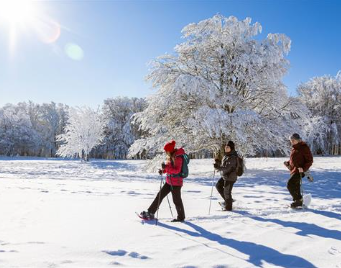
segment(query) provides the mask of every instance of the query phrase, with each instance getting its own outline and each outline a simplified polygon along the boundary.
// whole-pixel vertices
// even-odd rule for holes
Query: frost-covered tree
[[[16,105],[8,104],[0,109],[0,154],[10,155],[37,156],[54,156],[57,148],[56,140],[56,136],[62,133],[62,130],[65,124],[67,113],[67,105],[51,103],[39,105],[31,102],[22,102]]]
[[[315,131],[315,135],[310,135],[309,141],[313,147],[313,148],[322,150],[325,153],[332,154],[335,152],[335,148],[338,148],[341,141],[341,71],[334,77],[327,75],[320,77],[314,77],[307,82],[300,85],[297,89],[300,101],[306,105],[312,114],[311,122]]]
[[[17,105],[8,104],[0,109],[0,154],[11,156],[18,155],[34,155],[35,152],[40,145],[40,136],[38,132],[33,129],[32,124],[28,115],[22,103]]]
[[[144,110],[146,106],[146,100],[139,98],[118,97],[104,100],[103,110],[103,114],[107,122],[105,130],[105,137],[103,141],[103,145],[98,149],[105,148],[106,153],[108,157],[119,158],[127,158],[128,150],[132,143],[138,138],[140,138],[140,132],[137,127],[131,124],[131,118],[134,113],[140,112]]]
[[[105,136],[101,145],[96,147],[91,154],[97,157],[123,159],[127,157],[129,146],[138,138],[140,138],[141,134],[137,127],[131,124],[131,116],[136,113],[141,111],[146,108],[146,103],[145,99],[137,98],[117,97],[115,98],[110,98],[105,100],[102,109],[103,116],[107,123],[105,127]]]
[[[26,109],[33,127],[40,135],[41,139],[41,144],[36,155],[41,156],[55,156],[57,149],[57,143],[56,139],[59,134],[61,134],[66,123],[68,110],[68,106],[61,104],[52,103],[34,104],[33,102],[29,102],[27,105],[25,104]]]
[[[99,145],[102,140],[104,136],[104,130],[105,122],[102,116],[99,112],[92,109],[88,107],[76,108],[71,108],[69,111],[69,118],[63,134],[57,135],[57,140],[63,144],[58,148],[57,154],[64,157],[80,157],[88,162],[88,157],[91,151],[95,146]]]
[[[239,150],[244,153],[253,154],[263,149],[284,151],[288,149],[287,142],[288,135],[298,127],[292,116],[293,104],[287,94],[286,86],[282,83],[282,78],[287,70],[289,63],[285,57],[290,49],[290,39],[283,34],[268,34],[266,38],[262,40],[257,36],[262,30],[260,23],[251,24],[250,18],[240,21],[232,16],[227,18],[221,15],[217,15],[209,19],[187,25],[182,31],[184,42],[176,46],[174,55],[163,55],[153,61],[151,71],[147,78],[158,91],[148,99],[148,107],[143,112],[137,113],[134,117],[135,122],[141,125],[141,129],[151,135],[134,142],[129,154],[134,155],[144,149],[156,152],[161,150],[165,142],[170,139],[175,139],[189,151],[193,152],[205,149],[218,149],[222,143],[230,139],[236,141]]]

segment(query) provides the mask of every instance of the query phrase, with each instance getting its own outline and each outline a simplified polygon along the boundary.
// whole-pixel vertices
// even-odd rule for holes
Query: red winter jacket
[[[289,168],[291,172],[291,174],[299,173],[298,168],[302,167],[304,172],[305,172],[309,169],[313,162],[313,157],[311,152],[308,146],[305,142],[299,142],[298,144],[294,145],[291,151],[289,164]]]
[[[172,163],[167,164],[163,172],[168,174],[167,175],[166,181],[169,185],[176,186],[182,186],[183,184],[183,178],[181,177],[172,177],[172,175],[175,175],[180,173],[182,168],[183,159],[184,158],[180,156],[186,153],[185,152],[183,148],[178,148],[180,149],[177,149],[176,148],[174,165],[170,164]]]

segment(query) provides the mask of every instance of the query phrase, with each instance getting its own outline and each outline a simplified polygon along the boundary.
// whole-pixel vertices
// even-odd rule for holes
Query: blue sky
[[[102,104],[104,99],[117,96],[144,97],[154,92],[151,86],[143,80],[148,73],[148,62],[165,53],[172,53],[175,45],[181,42],[181,29],[188,24],[209,18],[218,13],[227,16],[233,15],[240,19],[251,17],[253,22],[258,21],[264,29],[260,37],[265,38],[268,33],[284,33],[292,39],[292,47],[288,57],[291,67],[284,81],[291,95],[295,94],[296,87],[299,83],[308,81],[311,77],[329,74],[333,76],[341,69],[341,1],[324,0],[318,1],[240,0],[234,1],[113,1],[51,1],[39,2],[40,13],[61,25],[60,36],[52,43],[43,43],[29,27],[18,29],[15,41],[15,48],[11,48],[8,33],[9,24],[0,18],[0,107],[5,104],[31,100],[38,103],[55,101],[74,106],[88,105],[94,107]],[[65,51],[70,45],[77,50],[73,53],[82,52],[76,60],[69,57]]]

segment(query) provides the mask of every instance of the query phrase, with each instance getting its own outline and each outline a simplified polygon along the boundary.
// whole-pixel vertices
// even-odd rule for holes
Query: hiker
[[[290,155],[290,160],[283,163],[290,171],[291,176],[287,183],[287,187],[292,197],[294,202],[290,204],[293,209],[294,208],[299,207],[303,205],[303,198],[301,192],[301,179],[305,176],[304,172],[308,171],[311,166],[313,162],[313,157],[311,152],[307,144],[303,142],[299,134],[295,133],[290,137],[291,146],[292,144],[292,149]]]
[[[224,148],[224,156],[221,163],[216,160],[214,167],[217,170],[221,172],[221,177],[216,184],[216,188],[224,200],[221,204],[223,208],[227,211],[232,211],[232,201],[233,203],[232,194],[232,190],[233,186],[237,179],[237,172],[236,174],[238,160],[237,159],[238,155],[235,149],[235,145],[233,141],[229,141]]]
[[[181,190],[183,183],[183,177],[178,176],[181,172],[184,159],[182,156],[186,153],[183,148],[176,149],[175,146],[176,142],[173,140],[164,146],[164,150],[167,155],[167,159],[165,163],[162,163],[162,169],[159,169],[159,174],[167,173],[166,182],[161,189],[150,206],[147,211],[143,211],[140,215],[144,218],[149,219],[155,219],[155,213],[159,207],[163,199],[171,192],[172,194],[173,201],[177,211],[177,218],[172,220],[172,222],[183,222],[185,219],[185,213],[183,203],[181,197]]]

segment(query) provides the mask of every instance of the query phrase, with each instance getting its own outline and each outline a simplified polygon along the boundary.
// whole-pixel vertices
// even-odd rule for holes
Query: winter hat
[[[295,133],[290,136],[290,140],[301,140],[301,138],[299,134]]]
[[[165,147],[164,145],[164,150],[167,152],[173,152],[175,147],[176,142],[173,140],[170,142],[166,143]]]
[[[235,145],[233,141],[229,141],[226,145],[230,147],[231,151],[235,150]]]

